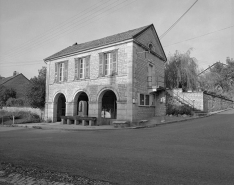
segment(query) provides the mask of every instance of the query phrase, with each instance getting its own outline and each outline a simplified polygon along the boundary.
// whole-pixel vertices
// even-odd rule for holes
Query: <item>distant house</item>
[[[64,49],[43,60],[47,63],[46,97],[45,118],[52,119],[53,122],[60,121],[60,116],[66,115],[68,116],[79,115],[80,111],[84,111],[86,115],[98,118],[97,124],[112,124],[112,120],[125,120],[132,123],[136,123],[143,119],[148,119],[152,117],[165,114],[164,93],[164,65],[167,59],[153,24],[147,26],[128,31],[89,42],[78,44],[77,43]]]
[[[20,98],[24,99],[26,97],[27,87],[31,84],[30,80],[25,77],[22,73],[19,74],[15,71],[14,70],[13,76],[8,77],[4,77],[0,79],[0,88],[3,89],[11,89],[11,88],[15,90],[16,92],[16,98]]]

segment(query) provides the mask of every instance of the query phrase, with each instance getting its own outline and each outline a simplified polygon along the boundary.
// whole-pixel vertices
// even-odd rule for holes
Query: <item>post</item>
[[[14,124],[14,114],[13,116],[13,126]]]

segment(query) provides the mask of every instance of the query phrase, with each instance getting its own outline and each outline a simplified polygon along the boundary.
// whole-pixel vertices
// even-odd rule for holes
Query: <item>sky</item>
[[[154,24],[159,37],[163,34],[196,2],[195,4],[165,36],[160,39],[166,55],[173,54],[177,51],[184,52],[192,48],[191,56],[196,58],[199,67],[205,69],[209,66],[218,61],[225,63],[227,57],[234,58],[234,0],[193,0],[91,0],[0,0],[0,75],[4,77],[12,76],[14,70],[23,74],[29,79],[38,75],[38,70],[45,66],[43,59],[75,43],[82,43],[101,38],[126,31],[151,24]]]

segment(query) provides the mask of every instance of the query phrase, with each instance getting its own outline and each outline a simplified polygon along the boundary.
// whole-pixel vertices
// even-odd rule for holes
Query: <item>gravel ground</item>
[[[4,177],[8,178],[16,174],[20,175],[22,179],[24,177],[30,178],[29,177],[36,179],[41,180],[48,182],[58,182],[66,184],[83,185],[114,185],[114,184],[109,182],[91,179],[87,178],[88,177],[76,176],[72,176],[67,173],[63,173],[35,168],[23,166],[17,166],[13,164],[9,163],[1,163],[1,171],[4,172]],[[4,182],[0,182],[0,185],[3,184],[9,184],[11,183]]]

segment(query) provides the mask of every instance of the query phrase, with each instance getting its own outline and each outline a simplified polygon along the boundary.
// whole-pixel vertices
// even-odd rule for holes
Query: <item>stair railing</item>
[[[175,94],[176,96],[181,102],[182,103],[189,105],[191,108],[192,106],[193,111],[194,109],[194,100],[192,100],[188,98],[185,96],[182,97],[182,95],[181,97],[177,91],[177,94]]]

